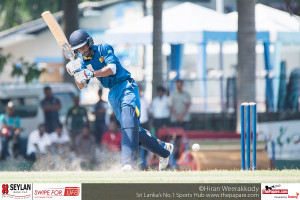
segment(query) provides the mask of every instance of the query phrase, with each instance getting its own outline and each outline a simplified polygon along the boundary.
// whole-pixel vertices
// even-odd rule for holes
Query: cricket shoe
[[[131,165],[128,164],[124,165],[121,169],[121,171],[126,172],[128,172],[133,171],[133,167]]]
[[[172,153],[174,148],[173,144],[169,143],[165,143],[164,148],[170,152],[170,154],[167,158],[159,157],[159,169],[160,171],[165,169],[168,165],[169,161],[169,159]]]

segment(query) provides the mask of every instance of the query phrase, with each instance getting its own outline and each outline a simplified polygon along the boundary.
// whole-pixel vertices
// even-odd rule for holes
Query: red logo
[[[2,194],[8,194],[8,184],[3,184],[2,187]]]
[[[80,187],[65,187],[65,191],[64,196],[79,196],[80,192]]]
[[[262,192],[262,194],[288,194],[288,189],[275,189],[269,190],[263,189]]]
[[[297,191],[295,196],[288,195],[288,198],[293,198],[298,199],[299,193]]]

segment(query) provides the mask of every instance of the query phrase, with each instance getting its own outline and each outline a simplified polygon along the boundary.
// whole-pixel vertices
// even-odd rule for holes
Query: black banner
[[[98,200],[102,199],[113,200],[147,200],[151,199],[160,200],[192,200],[196,199],[215,200],[227,200],[231,199],[242,200],[261,200],[261,184],[250,184],[246,183],[236,184],[226,183],[190,184],[191,183],[185,184],[160,184],[152,183],[150,184],[82,184],[82,200]]]

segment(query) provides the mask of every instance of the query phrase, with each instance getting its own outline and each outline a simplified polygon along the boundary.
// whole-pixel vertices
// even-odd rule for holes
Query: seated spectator
[[[27,156],[29,160],[34,161],[35,161],[40,158],[44,157],[50,153],[50,149],[51,141],[50,135],[46,132],[46,129],[44,124],[40,124],[38,127],[38,129],[31,132],[28,139],[27,152]]]
[[[50,134],[52,144],[51,149],[53,154],[56,154],[61,155],[69,152],[70,150],[70,139],[69,134],[63,131],[63,125],[59,123],[55,130],[56,131]]]
[[[6,108],[6,113],[1,114],[0,117],[0,129],[1,143],[2,149],[0,159],[5,159],[10,156],[9,149],[9,142],[12,141],[13,143],[11,152],[12,152],[14,158],[18,157],[19,155],[25,157],[26,155],[26,146],[27,140],[24,138],[20,136],[21,130],[21,124],[20,119],[15,113],[14,106],[12,102],[9,102]]]
[[[90,130],[88,126],[84,126],[80,134],[76,137],[75,142],[75,149],[77,157],[81,160],[81,167],[88,168],[92,167],[92,166],[95,162],[95,143],[96,145],[94,137],[90,132]]]
[[[112,121],[109,126],[109,130],[103,135],[101,143],[102,143],[102,147],[106,150],[110,151],[111,152],[120,152],[121,150],[121,134],[118,130],[117,125],[114,121]]]

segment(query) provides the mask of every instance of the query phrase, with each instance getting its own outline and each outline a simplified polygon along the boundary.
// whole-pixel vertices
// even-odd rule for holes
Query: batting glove
[[[81,63],[81,59],[79,58],[76,59],[71,61],[66,65],[66,68],[69,74],[72,76],[77,72],[79,72],[81,69],[82,64]]]
[[[75,74],[74,76],[76,81],[80,83],[84,83],[85,81],[90,79],[94,77],[94,73],[91,71],[87,69],[83,69],[85,70],[82,70],[76,73]]]

